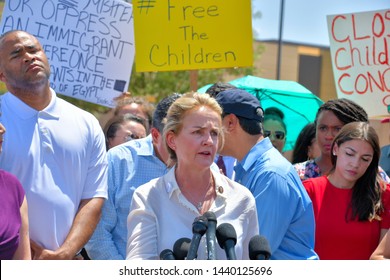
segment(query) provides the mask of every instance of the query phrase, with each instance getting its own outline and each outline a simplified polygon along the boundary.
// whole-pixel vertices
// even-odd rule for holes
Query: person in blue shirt
[[[220,154],[232,156],[238,160],[235,169],[235,180],[248,188],[255,197],[257,209],[260,234],[265,236],[269,242],[271,250],[271,259],[287,260],[304,259],[319,259],[314,250],[315,223],[312,203],[303,186],[293,166],[273,146],[269,138],[264,138],[262,125],[263,113],[259,100],[249,93],[241,89],[234,89],[221,92],[217,95],[216,99],[223,109],[223,123],[225,131],[225,143]]]
[[[390,144],[382,147],[381,152],[380,161],[379,163],[381,167],[387,175],[388,176],[390,177]],[[381,123],[385,123],[388,125],[389,122],[390,124],[390,117],[387,117],[381,121]],[[389,141],[390,139],[390,134],[389,135]],[[390,132],[390,130],[388,131]]]
[[[182,95],[175,93],[161,100],[158,104],[153,115],[151,133],[145,138],[134,140],[111,148],[108,153],[108,199],[103,206],[101,219],[93,235],[85,247],[91,260],[105,259],[118,260],[122,260],[126,258],[127,227],[127,218],[133,193],[135,189],[153,179],[164,175],[168,170],[166,163],[169,157],[168,153],[163,143],[162,134],[165,122],[165,119],[169,106]]]

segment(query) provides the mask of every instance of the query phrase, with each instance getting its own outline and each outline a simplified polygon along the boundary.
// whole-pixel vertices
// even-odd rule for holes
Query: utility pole
[[[279,23],[279,33],[278,44],[278,48],[277,67],[277,74],[276,76],[277,80],[280,80],[281,62],[282,42],[282,34],[283,28],[284,10],[284,0],[281,0],[280,14]]]

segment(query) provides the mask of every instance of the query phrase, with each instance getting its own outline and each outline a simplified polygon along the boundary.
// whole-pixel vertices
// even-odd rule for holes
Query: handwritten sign
[[[251,0],[159,0],[154,1],[136,0],[134,4],[134,23],[136,47],[136,72],[187,70],[235,67],[253,66],[253,45],[251,19]]]
[[[56,92],[79,99],[109,107],[115,107],[113,99],[127,90],[134,57],[134,44],[132,6],[124,1],[114,0],[33,0],[6,0],[0,28],[2,33],[14,29],[24,30],[36,36],[42,45],[51,65],[51,86]]]
[[[358,13],[348,14],[332,15],[327,17],[332,63],[338,97],[352,99],[364,108],[370,117],[387,114],[387,108],[390,104],[390,62],[389,58],[390,48],[390,10],[386,10]]]

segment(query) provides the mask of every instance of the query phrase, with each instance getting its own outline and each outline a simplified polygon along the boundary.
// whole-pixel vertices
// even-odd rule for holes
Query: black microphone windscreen
[[[217,220],[215,213],[211,211],[209,211],[203,214],[203,216],[210,222],[215,222],[216,224]]]
[[[187,238],[179,238],[174,244],[173,248],[173,252],[177,260],[185,260],[186,257],[188,253],[191,241],[191,239]]]
[[[251,237],[248,248],[249,250],[249,258],[252,260],[257,260],[262,259],[267,260],[269,259],[271,255],[271,251],[268,240],[267,241],[266,237],[259,235],[258,235]]]
[[[207,218],[203,216],[200,216],[195,218],[193,223],[192,226],[192,232],[195,234],[200,234],[201,236],[205,234],[207,230]]]
[[[210,260],[215,260],[217,256],[216,249],[216,233],[217,219],[215,213],[211,211],[206,212],[202,215],[207,218],[208,224],[207,222],[208,226],[206,234],[207,254],[207,259]]]
[[[172,250],[168,249],[163,249],[165,250],[161,251],[160,256],[160,260],[174,260],[176,259]]]
[[[186,260],[193,260],[197,258],[197,253],[202,236],[206,233],[208,227],[207,224],[207,220],[204,216],[200,216],[195,218],[193,223],[192,226],[193,238],[192,236],[190,247],[187,255]]]
[[[218,243],[220,247],[224,249],[225,244],[227,240],[230,240],[234,241],[234,245],[235,245],[237,241],[237,237],[236,232],[234,228],[231,224],[227,223],[221,223],[217,228],[216,234]]]

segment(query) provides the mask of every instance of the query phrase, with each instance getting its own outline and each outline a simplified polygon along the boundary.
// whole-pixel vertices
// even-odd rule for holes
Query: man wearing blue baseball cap
[[[269,138],[264,138],[262,125],[263,113],[259,100],[249,93],[241,89],[231,89],[219,93],[215,98],[223,109],[223,123],[225,131],[225,144],[220,154],[235,157],[238,161],[235,167],[235,180],[248,188],[255,197],[258,211],[260,234],[265,236],[269,241],[271,249],[271,259],[287,260],[292,259],[319,259],[314,250],[314,238],[315,224],[312,204],[293,166],[273,146]]]

